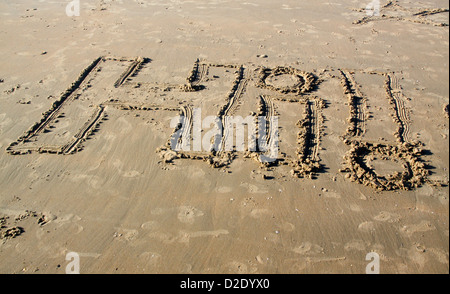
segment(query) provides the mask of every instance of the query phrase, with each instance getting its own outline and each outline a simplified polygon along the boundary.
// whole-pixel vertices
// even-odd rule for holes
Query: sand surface
[[[68,252],[80,254],[80,273],[365,273],[369,251],[380,255],[380,273],[449,273],[449,82],[449,1],[381,1],[380,16],[367,16],[365,9],[369,1],[252,1],[219,0],[171,1],[156,0],[122,1],[81,1],[80,17],[66,16],[67,1],[0,1],[0,273],[65,273]],[[174,152],[166,147],[172,133],[171,119],[181,113],[190,116],[200,108],[202,117],[259,115],[279,118],[280,160],[269,166],[261,164],[255,152]]]

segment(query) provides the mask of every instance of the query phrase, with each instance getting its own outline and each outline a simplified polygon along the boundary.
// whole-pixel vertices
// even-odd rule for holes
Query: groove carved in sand
[[[99,57],[85,69],[74,83],[61,95],[60,99],[54,102],[50,110],[44,113],[41,121],[36,123],[16,141],[10,144],[7,148],[7,152],[13,155],[22,154],[27,154],[33,152],[46,153],[69,154],[79,149],[77,145],[81,143],[98,125],[100,119],[103,118],[103,109],[102,107],[98,110],[94,120],[90,123],[88,128],[83,128],[72,140],[65,145],[61,146],[24,147],[23,144],[29,142],[29,141],[45,131],[48,131],[52,123],[54,123],[61,114],[65,105],[75,100],[81,95],[82,87],[87,84],[88,76],[93,72],[98,69],[101,63],[105,61],[105,58]],[[79,137],[81,132],[83,137]]]
[[[319,156],[320,146],[323,130],[324,116],[323,118],[322,109],[325,108],[325,103],[321,98],[315,97],[310,97],[303,102],[304,106],[304,119],[300,120],[297,125],[300,129],[297,139],[298,146],[297,151],[297,160],[292,161],[293,170],[291,172],[292,175],[296,177],[306,177],[312,178],[322,169],[321,160]]]
[[[366,117],[363,105],[367,103],[367,98],[358,90],[359,88],[351,72],[339,70],[344,94],[348,97],[350,109],[349,126],[346,133],[343,137],[344,143],[351,148],[344,157],[344,167],[339,171],[346,174],[347,179],[382,191],[404,189],[402,190],[411,190],[419,187],[426,183],[437,185],[443,184],[428,180],[429,172],[422,158],[424,152],[422,143],[416,141],[412,142],[408,138],[410,127],[409,113],[405,105],[404,96],[397,77],[393,73],[375,72],[362,72],[366,74],[379,75],[385,77],[384,87],[387,98],[391,107],[393,121],[398,127],[394,135],[398,142],[394,143],[369,142],[363,138],[366,128]],[[386,175],[379,174],[369,163],[370,157],[379,157],[384,161],[392,161],[402,166],[404,171]]]
[[[299,95],[313,91],[317,84],[317,79],[313,74],[306,72],[290,67],[283,67],[279,66],[274,69],[266,68],[261,68],[259,71],[258,79],[256,82],[257,87],[274,91],[277,91],[283,94],[290,94],[290,93]],[[284,75],[290,76],[290,77],[295,79],[294,85],[277,85],[269,82],[270,79],[275,79]]]
[[[350,118],[348,119],[350,126],[348,127],[346,137],[361,137],[365,133],[366,129],[365,122],[366,124],[366,98],[359,89],[359,87],[355,81],[351,72],[342,70],[339,70],[341,77],[341,84],[344,90],[344,94],[347,96],[350,107]]]
[[[189,92],[198,91],[203,89],[201,82],[206,79],[209,72],[209,68],[214,67],[221,67],[231,69],[235,69],[235,79],[229,92],[226,97],[226,102],[218,111],[217,116],[221,123],[221,127],[220,134],[222,134],[218,151],[204,152],[196,152],[182,151],[182,142],[183,138],[191,138],[193,119],[192,109],[188,107],[183,111],[182,116],[184,122],[179,144],[176,149],[180,151],[171,150],[169,141],[165,146],[158,148],[157,152],[166,163],[171,162],[175,159],[185,159],[202,160],[206,162],[214,168],[220,168],[228,166],[236,156],[233,152],[225,151],[225,143],[233,133],[227,120],[237,111],[241,103],[241,99],[249,82],[249,78],[245,74],[245,68],[241,66],[206,63],[197,60],[187,80],[187,84],[182,86],[182,90]],[[172,135],[181,130],[178,128],[173,131]]]

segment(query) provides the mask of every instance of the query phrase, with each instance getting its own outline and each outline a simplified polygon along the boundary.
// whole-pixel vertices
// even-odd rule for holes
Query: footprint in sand
[[[134,178],[139,176],[143,174],[142,173],[135,170],[126,171],[122,170],[123,168],[123,162],[119,160],[116,160],[113,164],[113,165],[118,171],[121,176],[127,178]]]
[[[268,191],[262,187],[247,183],[242,183],[240,186],[248,189],[248,192],[252,194],[263,194],[268,193]]]
[[[257,219],[270,216],[272,215],[270,210],[268,209],[253,209],[252,211],[251,209],[250,216],[253,218]]]
[[[2,114],[0,114],[0,133],[2,133],[4,128],[11,124],[12,122],[13,121],[9,118],[5,116],[7,115],[4,113]]]
[[[194,207],[190,206],[182,206],[178,208],[178,220],[183,223],[189,224],[193,224],[195,221],[195,219],[204,216],[204,213]]]
[[[303,243],[293,249],[292,251],[298,254],[303,255],[315,255],[324,253],[324,249],[320,246],[316,244],[312,244],[311,242],[303,242]]]
[[[355,204],[350,204],[349,207],[351,211],[356,212],[362,212],[363,210],[359,205]]]
[[[355,251],[353,250],[360,251],[367,251],[365,247],[369,246],[368,242],[364,242],[363,240],[352,240],[344,245],[344,249],[347,251]]]
[[[79,174],[77,175],[72,175],[71,177],[71,181],[77,183],[77,182],[86,181],[88,185],[94,189],[98,189],[104,186],[101,178],[97,176],[95,176],[84,174]]]
[[[398,254],[406,259],[408,259],[412,262],[418,265],[420,271],[423,268],[429,259],[429,257],[425,254],[425,250],[422,246],[418,245],[412,245],[409,249],[405,248],[403,248],[399,250]]]
[[[143,252],[139,257],[140,260],[146,264],[146,266],[149,266],[154,267],[160,264],[161,264],[161,260],[162,256],[160,254],[153,252]]]
[[[223,186],[221,187],[217,187],[215,190],[215,192],[222,194],[225,194],[233,192],[233,188],[231,187]]]
[[[295,225],[291,223],[287,222],[283,222],[279,227],[280,227],[280,231],[283,232],[291,232],[295,231]]]
[[[132,241],[136,239],[139,233],[137,230],[131,229],[117,228],[116,231],[113,236],[118,240],[121,241]]]
[[[258,210],[258,204],[253,197],[246,197],[240,204],[240,209],[243,216],[244,217],[248,216],[249,214],[253,217],[262,217],[264,211],[260,210]]]
[[[195,221],[195,219],[204,216],[204,213],[200,210],[192,206],[179,206],[181,207],[163,208],[156,208],[151,211],[151,214],[157,216],[161,216],[166,214],[170,214],[172,215],[176,213],[177,219],[181,222],[187,224],[193,224]],[[143,226],[153,226],[157,224],[154,222],[149,222],[142,225]]]
[[[418,224],[407,225],[400,227],[399,231],[404,234],[410,237],[416,233],[425,232],[435,230],[437,228],[428,221],[423,221]]]
[[[147,230],[154,230],[158,228],[159,228],[159,223],[155,221],[150,221],[143,223],[141,226],[142,229]]]
[[[196,180],[205,180],[204,178],[206,174],[204,170],[198,167],[191,166],[188,168],[189,170],[187,174],[191,179]]]
[[[208,237],[217,238],[223,235],[227,235],[230,233],[226,230],[222,229],[221,230],[209,231],[199,231],[193,232],[183,231],[179,231],[178,234],[174,234],[166,232],[152,232],[147,235],[150,239],[155,239],[166,244],[171,244],[175,242],[188,244],[192,238],[204,238]]]
[[[174,235],[170,233],[166,232],[153,232],[155,231],[148,233],[147,237],[151,239],[154,239],[161,242],[165,244],[171,244],[176,241],[176,239]]]
[[[334,191],[322,190],[322,194],[323,192],[324,197],[329,198],[340,199],[343,197],[340,194]]]
[[[397,214],[384,211],[383,211],[373,218],[374,220],[382,222],[395,223],[400,221],[400,216]]]
[[[223,230],[207,231],[200,231],[192,232],[180,231],[178,236],[177,238],[178,242],[183,243],[189,243],[191,238],[197,238],[210,237],[217,238],[222,235],[228,235],[230,231],[225,230],[221,229]]]
[[[263,265],[269,262],[269,258],[268,255],[264,254],[259,254],[259,255],[255,257],[256,260],[259,264]]]
[[[43,219],[51,220],[43,225],[46,225],[51,222],[52,224],[60,230],[64,231],[65,234],[71,235],[75,235],[79,234],[84,231],[84,227],[78,223],[83,219],[77,215],[70,214],[56,217],[50,214]],[[40,240],[46,240],[48,236],[47,230],[40,230],[36,232],[36,237]]]
[[[368,232],[376,230],[375,229],[375,224],[373,222],[369,221],[368,222],[364,222],[360,224],[359,223],[358,230],[365,232]]]

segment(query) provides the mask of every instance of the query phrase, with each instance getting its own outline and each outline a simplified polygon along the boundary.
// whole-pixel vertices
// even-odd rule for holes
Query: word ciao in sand
[[[242,158],[256,161],[264,169],[286,166],[294,178],[315,178],[324,171],[324,163],[321,158],[325,121],[323,111],[331,103],[315,95],[324,81],[335,81],[345,97],[350,111],[347,130],[341,137],[343,143],[349,147],[340,170],[348,180],[384,191],[403,189],[408,190],[414,189],[426,183],[434,185],[442,184],[428,179],[429,171],[422,158],[424,152],[421,142],[411,140],[409,136],[411,119],[399,81],[394,73],[353,71],[338,69],[326,69],[319,75],[287,66],[271,68],[228,64],[216,64],[197,60],[184,84],[173,84],[136,81],[152,62],[150,58],[123,58],[103,56],[93,61],[40,119],[5,150],[12,155],[24,155],[34,153],[69,155],[82,151],[87,140],[100,131],[100,126],[107,121],[110,114],[127,113],[164,113],[172,117],[170,126],[173,130],[166,144],[156,150],[165,165],[177,160],[201,160],[216,168],[227,168],[237,157],[237,153],[243,154]],[[375,76],[383,80],[385,100],[391,111],[392,122],[396,129],[393,142],[366,140],[367,125],[371,117],[367,111],[369,100],[355,79],[356,74]],[[297,134],[295,150],[281,150],[295,143],[279,148],[279,116],[276,110],[283,105],[300,111],[298,122],[291,124]],[[402,165],[403,171],[386,174],[378,173],[377,168],[368,164],[368,159],[377,157]],[[201,119],[202,109],[192,105],[206,99],[211,103],[223,101],[216,115]],[[235,114],[242,108],[249,110],[256,106],[250,116],[245,117]],[[112,97],[128,97],[133,101],[123,101]],[[203,128],[211,129],[202,136]],[[206,107],[205,113],[212,108]],[[223,78],[226,82],[217,82]],[[231,84],[227,93],[227,84]],[[247,137],[244,129],[247,125]]]

